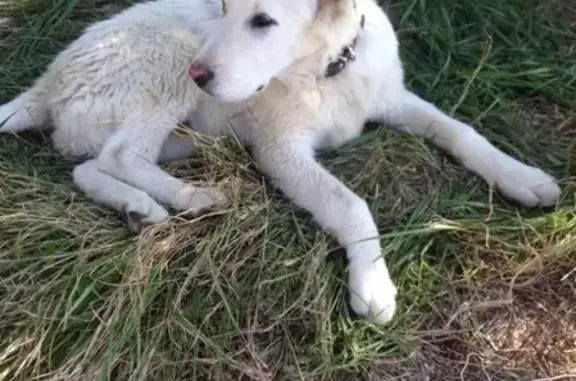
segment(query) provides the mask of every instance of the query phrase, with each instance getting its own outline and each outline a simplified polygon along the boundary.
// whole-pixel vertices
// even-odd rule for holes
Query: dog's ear
[[[327,17],[332,20],[336,20],[340,18],[345,16],[347,13],[356,9],[356,0],[318,0],[317,5],[317,16],[322,17]]]

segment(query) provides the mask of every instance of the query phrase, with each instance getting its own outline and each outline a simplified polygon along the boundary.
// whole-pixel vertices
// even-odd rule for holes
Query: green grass
[[[234,202],[229,210],[193,221],[177,220],[134,237],[115,213],[97,206],[73,188],[69,174],[73,164],[52,150],[47,139],[34,133],[0,137],[0,380],[309,380],[501,380],[576,379],[576,111],[576,7],[566,0],[398,0],[387,6],[401,38],[409,87],[475,127],[506,152],[545,169],[562,181],[563,197],[557,209],[527,210],[504,200],[443,153],[422,140],[381,129],[369,130],[364,137],[322,157],[323,163],[369,203],[382,234],[383,251],[399,289],[399,311],[393,323],[383,328],[353,316],[346,303],[346,261],[334,243],[318,231],[308,215],[294,208],[255,171],[247,154],[226,139],[205,143],[196,157],[167,166],[170,171],[190,181],[220,181]],[[86,22],[103,18],[122,7],[103,0],[12,0],[0,2],[0,102],[7,101],[31,83],[59,49],[79,33]]]

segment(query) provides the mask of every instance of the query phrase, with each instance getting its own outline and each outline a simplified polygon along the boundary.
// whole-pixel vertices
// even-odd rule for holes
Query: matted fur
[[[352,309],[383,324],[394,316],[396,289],[381,254],[378,232],[367,203],[322,167],[314,158],[315,149],[335,148],[360,135],[367,121],[383,122],[428,139],[459,159],[468,168],[504,194],[526,206],[553,205],[561,193],[554,180],[537,168],[527,166],[494,147],[473,128],[450,117],[405,88],[396,36],[384,11],[372,0],[162,0],[136,5],[110,19],[91,26],[56,59],[30,89],[0,109],[1,133],[54,125],[53,144],[64,153],[94,157],[74,169],[74,182],[97,202],[139,217],[143,223],[157,223],[169,218],[165,206],[197,213],[225,202],[219,190],[193,187],[163,172],[157,162],[189,156],[194,147],[172,134],[175,124],[188,121],[195,130],[211,135],[235,135],[251,147],[258,166],[295,204],[309,211],[324,229],[332,234],[348,252]],[[337,76],[326,78],[322,75],[330,59],[357,36],[356,60]],[[214,69],[215,79],[201,92],[188,75],[187,68],[194,60]],[[279,23],[263,34],[249,29],[249,20],[255,12],[266,12]],[[364,29],[359,27],[362,15],[366,16]]]

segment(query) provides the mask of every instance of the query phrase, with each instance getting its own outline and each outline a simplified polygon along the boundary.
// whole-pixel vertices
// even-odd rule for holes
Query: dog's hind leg
[[[171,133],[165,141],[160,152],[158,160],[159,163],[167,162],[168,161],[185,159],[191,156],[191,155],[194,150],[194,144],[192,140],[181,137],[173,133]]]
[[[529,207],[554,205],[560,197],[560,189],[553,178],[537,168],[526,165],[499,150],[473,128],[448,116],[433,105],[405,89],[403,93],[383,97],[388,103],[384,103],[379,107],[374,119],[395,125],[400,125],[400,130],[424,137],[443,149],[461,161],[466,168],[479,175],[490,185],[494,186],[507,197]]]
[[[79,188],[95,201],[105,206],[109,207],[125,214],[127,218],[130,230],[139,231],[142,225],[160,223],[167,219],[169,215],[165,208],[160,205],[144,192],[122,182],[98,169],[98,164],[96,160],[89,160],[75,167],[73,171],[73,180],[75,184]]]
[[[99,169],[104,172],[144,192],[158,202],[170,206],[179,211],[185,211],[193,215],[197,215],[216,208],[227,201],[224,197],[216,188],[209,188],[197,187],[187,184],[163,171],[157,164],[161,156],[161,149],[178,121],[165,115],[152,115],[146,119],[141,117],[125,123],[109,138],[97,159]]]
[[[16,133],[31,129],[39,129],[47,127],[48,121],[48,114],[45,106],[44,91],[41,84],[36,84],[34,87],[21,94],[10,102],[0,106],[0,133]]]

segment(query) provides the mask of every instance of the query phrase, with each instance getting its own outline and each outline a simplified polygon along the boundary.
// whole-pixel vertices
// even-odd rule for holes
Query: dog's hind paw
[[[139,233],[144,227],[163,222],[169,218],[169,214],[167,210],[146,195],[146,197],[142,197],[141,199],[133,200],[124,205],[122,213],[130,230]]]
[[[181,191],[179,205],[181,205],[180,209],[185,212],[185,214],[194,217],[213,211],[218,210],[227,204],[228,201],[224,194],[216,188],[212,187],[197,187],[190,185],[186,185]]]
[[[368,263],[361,261],[351,261],[349,266],[350,270],[350,304],[355,313],[362,316],[372,318],[379,324],[386,324],[393,318],[396,308],[396,299],[397,289],[390,278],[385,264],[382,259],[378,259],[375,263]]]

